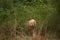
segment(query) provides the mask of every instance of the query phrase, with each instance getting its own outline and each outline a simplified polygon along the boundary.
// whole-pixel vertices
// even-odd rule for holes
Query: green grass
[[[1,40],[3,40],[3,38],[5,39],[6,38],[7,38],[6,40],[8,40],[8,37],[9,39],[15,40],[16,37],[16,40],[32,40],[32,38],[33,38],[33,40],[36,40],[37,39],[39,40],[40,37],[42,37],[42,39],[41,40],[45,40],[46,39],[46,40],[58,40],[54,38],[57,38],[55,32],[57,29],[56,23],[58,18],[59,18],[57,17],[58,15],[57,15],[57,10],[56,7],[54,5],[48,3],[48,4],[44,4],[43,1],[41,0],[42,3],[40,3],[38,2],[38,3],[36,3],[35,4],[33,3],[31,5],[25,4],[24,3],[20,3],[19,2],[18,3],[17,2],[15,4],[13,4],[12,0],[10,6],[12,6],[12,8],[6,8],[4,9],[4,8],[2,8],[0,9],[0,31],[1,33],[5,33],[0,35]],[[35,32],[38,32],[37,35],[35,35],[35,38],[33,38],[33,36],[28,36],[28,35],[26,35],[28,31],[27,30],[28,30],[29,27],[27,26],[27,21],[29,21],[30,19],[35,19],[37,23],[36,23],[36,26],[35,26]],[[14,29],[16,27],[16,29],[15,30],[18,31],[18,34],[15,35],[15,37],[11,37],[11,33],[13,33]],[[43,36],[40,35],[40,34],[38,34],[40,32],[41,33],[42,32],[43,34],[42,34]],[[49,34],[49,30],[52,34]],[[20,34],[20,31],[22,34]],[[20,34],[19,36],[17,35]],[[2,36],[4,36],[4,37],[2,37]],[[36,34],[34,33],[34,34]],[[12,35],[14,35],[12,34]],[[3,35],[1,36],[1,35]],[[10,1],[9,1],[10,2]],[[7,3],[6,4],[7,4]],[[11,4],[12,4],[12,5]],[[14,5],[14,6],[13,6]],[[27,31],[27,32],[26,32]],[[9,34],[10,33],[10,34]],[[15,34],[15,33],[14,33]],[[46,33],[46,34],[45,33]],[[44,34],[45,34],[45,35]],[[39,35],[40,35],[40,36]],[[5,36],[6,36],[6,37]],[[2,37],[2,38],[1,37]],[[4,37],[5,37],[5,38]],[[10,37],[10,38],[9,38]]]

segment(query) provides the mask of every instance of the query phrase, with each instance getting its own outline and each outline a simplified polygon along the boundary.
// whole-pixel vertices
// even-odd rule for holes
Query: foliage
[[[57,31],[60,31],[59,27],[60,29],[60,24],[59,26],[60,22],[59,19],[60,21],[60,13],[59,9],[60,11],[59,7],[60,9],[59,3],[60,1],[56,0],[0,0],[0,28],[5,31],[10,31],[8,32],[6,32],[6,34],[10,32],[11,34],[12,30],[14,30],[14,27],[16,27],[16,30],[20,32],[27,32],[25,31],[29,29],[28,28],[27,24],[26,24],[28,20],[33,18],[34,19],[38,22],[37,23],[35,29],[38,30],[43,30],[44,33],[44,30],[50,32],[48,31],[55,32],[58,34],[59,32]],[[57,1],[57,2],[56,3],[56,1]],[[46,27],[47,27],[47,28],[46,29]],[[4,30],[5,29],[7,30]],[[2,31],[1,30],[1,32],[2,32]],[[9,33],[9,35],[10,35],[10,34]]]

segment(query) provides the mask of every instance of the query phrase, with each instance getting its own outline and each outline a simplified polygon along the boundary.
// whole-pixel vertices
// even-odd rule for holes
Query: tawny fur
[[[28,26],[30,26],[31,27],[36,25],[36,20],[32,19],[28,21]]]

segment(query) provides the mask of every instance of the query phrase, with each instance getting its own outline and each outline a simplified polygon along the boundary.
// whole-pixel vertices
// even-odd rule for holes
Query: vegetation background
[[[60,40],[60,0],[0,0],[0,40],[22,40],[20,39],[25,40],[31,40],[31,37],[30,39],[26,39],[29,38],[25,36],[27,35],[28,36],[27,34],[28,30],[27,32],[28,28],[26,24],[27,21],[31,19],[35,19],[37,22],[35,29],[37,33],[38,30],[41,30],[38,32],[40,32],[43,37],[44,35],[43,40]],[[45,39],[46,36],[47,39]]]

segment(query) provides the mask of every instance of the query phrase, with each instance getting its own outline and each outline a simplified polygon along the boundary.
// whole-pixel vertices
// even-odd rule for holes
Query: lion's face
[[[33,19],[32,19],[28,21],[28,26],[35,26],[36,25],[36,21]]]

